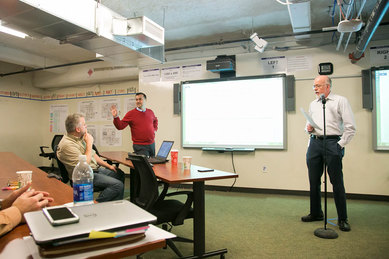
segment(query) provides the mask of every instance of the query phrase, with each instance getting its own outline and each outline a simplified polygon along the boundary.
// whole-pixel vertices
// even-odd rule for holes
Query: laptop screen
[[[157,154],[157,157],[160,158],[166,159],[172,147],[174,142],[172,141],[163,141],[163,143],[162,143],[160,148]]]

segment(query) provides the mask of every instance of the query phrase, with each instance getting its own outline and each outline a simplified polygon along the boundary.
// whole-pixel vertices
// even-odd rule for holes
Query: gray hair
[[[327,76],[326,79],[327,77],[326,82],[326,83],[330,85],[330,88],[332,88],[332,79],[331,78]]]
[[[75,132],[76,128],[80,126],[80,118],[84,118],[84,115],[79,113],[73,113],[75,114],[68,115],[65,121],[65,125],[67,133],[70,133]]]

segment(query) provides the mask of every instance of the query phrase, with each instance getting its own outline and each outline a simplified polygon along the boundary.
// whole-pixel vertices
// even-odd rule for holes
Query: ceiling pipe
[[[196,48],[205,47],[217,46],[229,44],[240,43],[251,42],[250,38],[245,38],[243,39],[234,40],[226,41],[220,41],[207,43],[192,45],[178,47],[168,48],[165,49],[165,52],[169,52],[183,50]],[[276,35],[262,36],[262,38],[267,40],[285,37],[293,37],[304,35],[318,34],[329,33],[335,31],[337,31],[337,27],[328,27],[324,29],[326,30],[321,29],[319,30],[313,30],[304,32]],[[383,23],[378,25],[383,26],[389,25],[389,22],[385,22]]]
[[[379,0],[373,10],[368,20],[364,30],[354,52],[349,54],[349,58],[353,64],[363,57],[363,54],[366,48],[374,34],[389,7],[389,1],[387,0]]]
[[[4,73],[0,74],[0,77],[3,77],[18,74],[27,73],[32,72],[45,70],[57,68],[70,66],[96,62],[105,61],[101,59],[92,59],[94,60],[89,60],[77,62],[75,62],[64,64],[57,65],[39,68],[30,69],[26,69],[19,71],[7,73]]]
[[[247,38],[243,39],[234,40],[226,41],[222,41],[207,43],[193,45],[178,47],[170,48],[166,48],[165,51],[166,52],[182,50],[194,48],[205,47],[214,46],[237,43],[251,42],[251,38]],[[292,37],[308,35],[315,34],[327,33],[332,32],[332,30],[324,31],[320,29],[321,30],[314,30],[302,32],[294,33],[287,34],[277,35],[262,36],[263,39],[272,39],[286,37]],[[335,31],[336,29],[337,28],[332,29]]]

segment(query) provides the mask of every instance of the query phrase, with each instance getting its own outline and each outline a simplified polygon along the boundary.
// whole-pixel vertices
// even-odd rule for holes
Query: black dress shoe
[[[320,221],[324,220],[323,219],[323,215],[315,216],[314,216],[310,214],[305,216],[304,216],[300,219],[304,222]]]
[[[350,231],[351,229],[350,225],[347,220],[340,220],[339,222],[338,220],[338,225],[340,230],[343,231]]]

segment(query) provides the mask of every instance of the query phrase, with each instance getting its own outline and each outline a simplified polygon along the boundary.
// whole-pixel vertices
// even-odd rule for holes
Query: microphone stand
[[[333,229],[327,228],[327,159],[326,138],[326,125],[325,108],[326,100],[324,96],[322,94],[321,99],[323,106],[323,134],[323,138],[324,160],[324,209],[324,217],[325,215],[324,222],[324,228],[319,228],[314,231],[314,235],[321,238],[330,239],[334,239],[338,237],[338,235]]]

